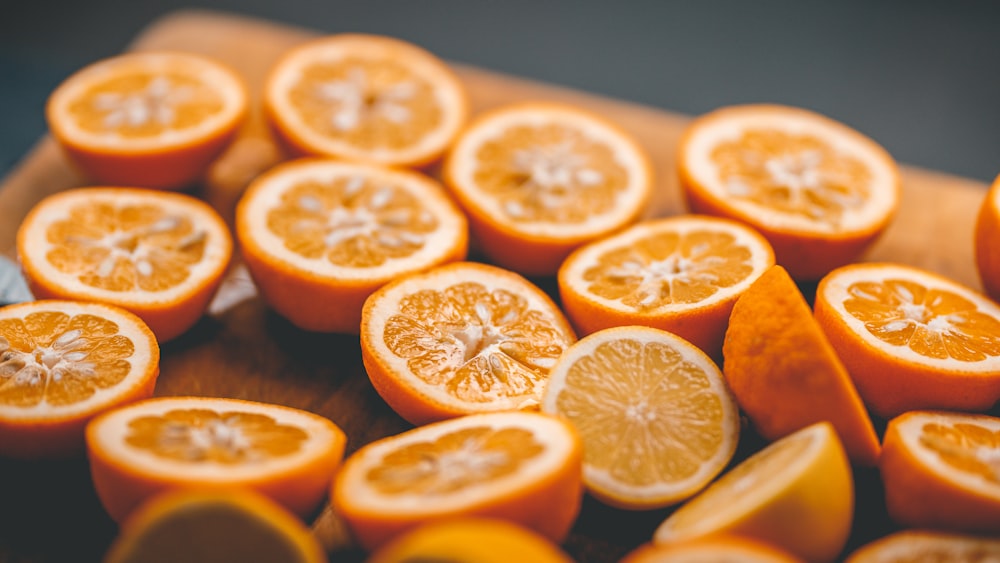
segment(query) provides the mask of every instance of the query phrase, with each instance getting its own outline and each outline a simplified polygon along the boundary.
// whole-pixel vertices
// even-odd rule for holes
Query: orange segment
[[[742,462],[668,517],[655,532],[654,543],[672,544],[720,534],[732,534],[764,541],[808,561],[832,561],[840,554],[850,533],[854,507],[854,489],[851,468],[835,429],[826,421],[807,427],[778,440]]]
[[[645,222],[582,247],[569,256],[560,268],[558,280],[563,307],[577,329],[584,335],[612,326],[643,325],[670,331],[693,343],[711,356],[719,356],[730,312],[738,296],[775,261],[769,243],[754,231],[736,222],[708,217],[680,216],[667,219]]]
[[[736,536],[716,536],[674,544],[645,544],[627,554],[619,563],[798,563],[802,560],[766,543]]]
[[[144,401],[109,412],[91,422],[87,429],[87,443],[93,480],[100,500],[112,518],[119,522],[147,498],[161,491],[205,487],[216,489],[251,489],[267,496],[304,518],[310,516],[320,503],[343,453],[345,441],[344,433],[328,419],[308,412],[277,405],[219,398],[171,397]]]
[[[983,411],[989,409],[1000,397],[1000,307],[985,297],[950,280],[910,266],[880,263],[866,263],[841,267],[825,277],[818,288],[815,306],[816,318],[846,366],[866,403],[876,414],[888,418],[909,410],[928,408]]]
[[[820,421],[830,421],[836,429],[853,462],[863,465],[874,466],[879,454],[879,443],[871,420],[847,370],[824,334],[795,283],[781,266],[774,266],[760,277],[737,301],[732,312],[723,347],[725,377],[739,404],[762,436],[774,440]]]
[[[185,53],[151,52],[124,55],[104,60],[87,67],[67,79],[50,96],[46,114],[51,132],[73,160],[93,180],[114,185],[129,185],[160,188],[180,188],[195,182],[229,142],[247,113],[248,95],[241,78],[229,69],[206,57]]]
[[[36,297],[105,302],[128,309],[143,319],[162,342],[184,333],[201,317],[218,287],[231,259],[232,243],[228,228],[219,215],[204,202],[183,194],[131,188],[78,188],[55,194],[39,201],[20,225],[17,238],[18,256],[28,283]]]
[[[276,131],[295,153],[328,156],[396,166],[421,166],[436,160],[452,141],[466,121],[468,110],[464,87],[444,62],[418,46],[394,38],[357,34],[342,34],[311,41],[289,52],[276,64],[266,82],[264,96],[265,111]]]
[[[861,547],[845,559],[845,563],[916,563],[930,561],[945,563],[958,563],[1000,561],[1000,540],[996,539],[922,530],[904,530],[886,536]]]
[[[249,561],[266,561],[290,563],[325,563],[327,558],[317,540],[299,519],[266,497],[249,491],[201,490],[168,491],[155,496],[141,506],[123,525],[120,533],[103,560],[107,563],[241,563]]]
[[[481,116],[462,133],[448,154],[443,171],[445,181],[469,216],[473,232],[483,251],[497,264],[527,275],[550,275],[555,273],[563,259],[576,247],[622,228],[640,217],[652,193],[651,166],[643,148],[626,133],[600,118],[570,106],[536,103],[528,103],[503,107]]]
[[[548,296],[521,276],[495,267],[476,263],[455,263],[403,278],[380,289],[365,303],[361,328],[361,351],[365,367],[375,389],[400,416],[415,424],[478,412],[538,407],[550,369],[575,338],[565,318]]]
[[[739,412],[717,367],[704,353],[675,335],[656,329],[635,326],[608,329],[591,334],[569,348],[553,368],[542,405],[542,411],[568,419],[578,430],[584,443],[584,480],[590,492],[605,503],[629,509],[653,509],[673,504],[696,493],[721,471],[733,456],[739,436]]]
[[[1000,419],[990,416],[948,412],[912,411],[891,419],[886,431],[882,456],[879,462],[889,514],[895,521],[905,526],[995,534],[1000,533],[1000,471],[997,464],[1000,459]]]
[[[1000,249],[994,241],[1000,240],[1000,175],[994,181],[989,191],[983,200],[978,214],[974,232],[974,239],[975,261],[979,278],[987,294],[996,301],[1000,301]]]
[[[101,412],[151,395],[159,372],[159,349],[153,334],[139,318],[119,308],[97,304],[60,301],[36,301],[0,308],[0,437],[0,455],[27,458],[70,455],[82,451],[84,427],[90,419]]]
[[[400,276],[466,257],[467,229],[465,219],[436,182],[415,172],[321,159],[306,159],[280,165],[255,180],[237,206],[236,231],[246,264],[267,303],[297,326],[312,331],[358,333],[363,302],[375,289]]]
[[[855,260],[886,227],[898,207],[900,181],[896,164],[886,151],[866,136],[838,122],[803,109],[772,105],[729,106],[705,115],[691,123],[680,143],[678,161],[682,187],[692,211],[737,219],[757,228],[773,245],[778,262],[796,279],[817,279],[835,267]]]
[[[361,546],[370,550],[419,525],[463,516],[482,516],[502,519],[525,526],[556,542],[562,541],[575,520],[581,501],[581,447],[578,436],[568,424],[556,418],[529,412],[506,412],[471,415],[428,425],[366,445],[348,459],[335,479],[332,491],[332,504]]]

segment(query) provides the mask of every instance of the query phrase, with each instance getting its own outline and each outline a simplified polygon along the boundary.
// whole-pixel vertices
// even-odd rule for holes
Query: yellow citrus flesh
[[[828,422],[812,425],[775,442],[735,467],[666,519],[656,531],[654,541],[658,543],[673,543],[720,533],[741,535],[765,541],[809,561],[831,561],[841,552],[850,532],[854,503],[853,479],[850,466],[836,433]]]
[[[575,338],[561,312],[543,292],[518,275],[484,264],[456,263],[406,278],[380,289],[366,304],[362,323],[362,356],[372,383],[392,408],[409,421],[419,423],[475,412],[537,407],[551,367]]]
[[[635,509],[661,507],[681,501],[697,492],[725,467],[735,451],[739,432],[738,410],[716,365],[696,347],[669,333],[645,327],[621,327],[600,331],[582,339],[565,353],[551,373],[542,406],[543,411],[566,418],[577,428],[585,445],[584,480],[591,493],[608,504]]]
[[[949,563],[960,563],[1000,561],[1000,540],[989,538],[923,530],[903,530],[889,535],[862,546],[847,557],[844,563],[919,563],[926,562]]]
[[[356,540],[369,550],[418,525],[459,516],[479,516],[494,517],[522,524],[554,541],[561,541],[577,515],[582,490],[580,480],[580,443],[572,428],[558,420],[538,413],[510,412],[471,415],[426,426],[367,445],[349,458],[335,480],[332,492],[332,504],[347,523]]]
[[[342,157],[385,164],[422,165],[440,155],[464,122],[467,111],[463,87],[443,62],[419,47],[392,38],[354,34],[343,34],[314,41],[294,50],[278,63],[268,82],[265,98],[272,120],[286,139],[300,152]]]

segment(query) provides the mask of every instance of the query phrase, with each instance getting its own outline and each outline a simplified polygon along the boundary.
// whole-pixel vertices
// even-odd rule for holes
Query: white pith
[[[934,473],[945,476],[965,488],[970,489],[981,495],[1000,501],[1000,447],[980,446],[974,450],[973,455],[992,469],[995,480],[991,482],[979,475],[953,467],[942,460],[939,454],[921,443],[922,430],[926,424],[938,424],[947,428],[960,424],[974,425],[994,433],[1000,432],[1000,419],[988,416],[966,415],[958,413],[939,414],[935,413],[922,413],[907,418],[899,423],[898,430],[906,449],[914,454],[916,458]]]

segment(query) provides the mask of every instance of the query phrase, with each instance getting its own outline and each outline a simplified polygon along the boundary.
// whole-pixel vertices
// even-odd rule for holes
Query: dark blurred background
[[[811,108],[852,125],[882,143],[901,162],[988,181],[1000,173],[1000,1],[842,0],[836,3],[787,0],[632,1],[628,2],[506,0],[498,3],[467,0],[388,1],[219,0],[197,3],[90,0],[1,0],[0,8],[0,176],[11,169],[44,132],[43,105],[48,92],[76,68],[121,51],[142,28],[162,15],[181,8],[206,8],[241,13],[332,33],[351,31],[392,35],[417,43],[445,58],[687,114],[699,114],[722,105],[750,102],[775,102]]]

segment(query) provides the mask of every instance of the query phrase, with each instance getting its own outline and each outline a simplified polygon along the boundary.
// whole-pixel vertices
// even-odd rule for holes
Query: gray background
[[[9,170],[44,132],[43,105],[47,93],[72,71],[92,61],[120,52],[143,27],[163,14],[184,7],[210,8],[253,15],[333,33],[350,31],[386,34],[413,41],[445,58],[693,115],[727,104],[772,101],[811,108],[852,125],[882,143],[899,161],[990,182],[1000,171],[1000,2],[867,1],[813,2],[792,0],[675,2],[520,1],[480,2],[470,0],[386,1],[218,0],[196,4],[131,2],[99,0],[0,2],[0,175]]]

